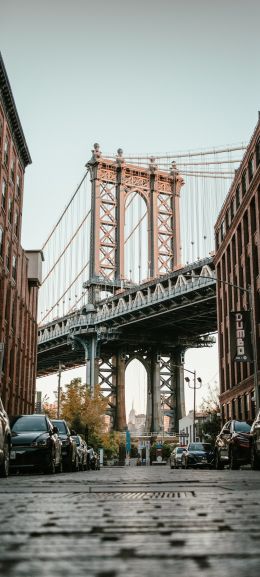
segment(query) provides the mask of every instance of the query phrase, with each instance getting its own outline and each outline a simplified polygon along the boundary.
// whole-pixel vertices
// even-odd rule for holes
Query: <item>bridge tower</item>
[[[179,199],[183,181],[174,164],[170,172],[158,171],[154,158],[150,158],[150,162],[146,168],[124,162],[122,149],[118,149],[116,159],[111,160],[102,157],[99,145],[95,144],[90,161],[86,165],[90,172],[91,190],[90,275],[84,286],[88,291],[88,304],[85,312],[91,314],[101,297],[102,290],[116,292],[131,286],[126,278],[124,248],[124,236],[126,201],[130,194],[135,193],[140,194],[146,204],[148,228],[147,235],[149,280],[158,278],[181,267]],[[162,427],[162,404],[165,409],[161,391],[165,385],[165,368],[167,373],[167,386],[170,393],[167,397],[167,409],[172,421],[172,428],[176,430],[177,421],[183,415],[184,405],[184,397],[183,370],[177,368],[180,364],[180,350],[162,357],[159,342],[157,347],[144,352],[148,386],[147,415],[147,425],[151,431],[159,431]],[[102,348],[98,335],[94,329],[92,339],[86,338],[84,345],[88,368],[87,372],[90,391],[98,381],[106,386],[113,429],[126,430],[125,399],[125,371],[127,364],[136,356],[133,351],[118,349],[108,358],[102,357]]]

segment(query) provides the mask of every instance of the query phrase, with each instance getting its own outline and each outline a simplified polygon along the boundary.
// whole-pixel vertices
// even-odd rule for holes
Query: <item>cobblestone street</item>
[[[66,577],[72,575],[94,577],[141,576],[186,576],[190,575],[252,577],[260,576],[260,473],[249,470],[231,471],[201,471],[172,470],[168,467],[153,467],[105,468],[101,470],[52,476],[35,475],[27,476],[12,476],[0,482],[1,518],[0,572],[4,577]]]

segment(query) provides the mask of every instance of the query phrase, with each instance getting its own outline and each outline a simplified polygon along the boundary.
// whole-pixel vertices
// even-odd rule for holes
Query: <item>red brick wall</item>
[[[0,386],[2,399],[6,409],[9,415],[23,412],[28,413],[33,411],[34,405],[36,370],[37,324],[37,298],[38,288],[29,284],[27,275],[28,263],[27,258],[20,244],[22,216],[24,168],[19,153],[13,141],[10,127],[5,116],[4,109],[0,103],[0,225],[3,237],[0,253],[0,341],[4,343],[5,348],[3,372]],[[16,258],[16,274],[12,267]],[[6,141],[8,144],[8,155],[5,154]],[[5,202],[3,202],[3,186],[5,190]]]
[[[235,285],[246,288],[250,285],[252,291],[257,348],[258,368],[260,359],[260,193],[260,121],[259,121],[235,178],[215,226],[216,246],[215,266],[218,278]],[[255,406],[252,398],[254,394],[253,363],[242,363],[233,361],[230,350],[230,330],[229,315],[231,311],[249,309],[248,295],[240,290],[220,282],[217,286],[217,296],[220,372],[220,398],[223,420],[234,418],[250,419],[254,418]]]

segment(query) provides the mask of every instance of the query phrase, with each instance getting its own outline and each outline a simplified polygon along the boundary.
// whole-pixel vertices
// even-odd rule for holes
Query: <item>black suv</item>
[[[240,465],[246,464],[250,463],[251,441],[251,437],[250,433],[251,427],[246,421],[231,420],[226,423],[217,437],[215,447],[215,461],[216,469],[223,469],[225,464],[229,465],[230,469],[239,469]]]
[[[61,419],[53,419],[52,421],[53,425],[57,428],[59,437],[61,441],[62,445],[62,457],[63,467],[70,471],[79,471],[79,462],[76,442],[75,441],[72,436],[70,430],[66,421]]]
[[[251,461],[252,469],[260,470],[260,412],[259,410],[254,421],[252,425],[251,432]]]
[[[0,477],[7,477],[9,473],[10,447],[11,449],[11,435],[9,421],[6,411],[4,409],[3,404],[0,397]]]

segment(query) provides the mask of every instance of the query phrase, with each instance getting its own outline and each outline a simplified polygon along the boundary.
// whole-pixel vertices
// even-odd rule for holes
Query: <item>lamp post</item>
[[[184,370],[192,374],[193,374],[193,385],[190,384],[190,380],[189,377],[185,377],[185,381],[187,382],[189,387],[193,389],[194,393],[193,398],[193,442],[197,441],[196,440],[196,390],[199,389],[202,385],[202,380],[200,377],[196,377],[196,371],[191,371],[187,369],[184,368]]]
[[[240,286],[236,284],[224,280],[217,277],[216,278],[205,275],[202,276],[194,274],[195,275],[189,275],[185,274],[191,278],[206,278],[211,280],[215,280],[217,285],[218,282],[232,287],[244,293],[248,294],[249,308],[250,312],[251,328],[251,340],[253,356],[253,371],[254,383],[255,395],[256,413],[260,407],[260,398],[258,382],[258,374],[257,351],[256,335],[255,326],[254,304],[252,287],[250,285],[246,288]]]
[[[57,417],[59,420],[60,416],[60,403],[61,385],[61,375],[62,369],[66,368],[65,367],[59,360],[58,378],[58,383],[57,400]]]

